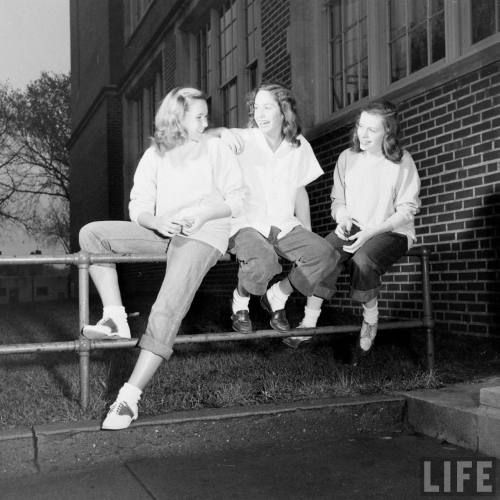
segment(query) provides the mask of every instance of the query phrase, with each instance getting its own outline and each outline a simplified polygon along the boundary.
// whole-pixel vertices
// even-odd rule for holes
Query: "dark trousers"
[[[332,246],[340,256],[335,267],[331,269],[329,274],[325,277],[314,291],[315,296],[325,299],[331,298],[335,292],[337,279],[347,263],[351,264],[351,284],[350,295],[353,300],[365,303],[378,296],[381,285],[381,276],[408,251],[408,240],[406,236],[393,232],[382,233],[373,237],[367,241],[353,254],[343,250],[343,246],[351,244],[339,238],[333,231],[325,238]]]
[[[279,256],[294,263],[288,277],[293,287],[305,296],[311,296],[318,284],[337,263],[338,255],[325,239],[301,226],[298,226],[278,240],[279,228],[273,227],[267,238],[253,228],[243,228],[230,238],[229,245],[229,251],[235,254],[239,264],[238,276],[239,284],[250,293],[256,295],[262,295],[266,292],[269,282],[274,276],[282,271],[282,267],[279,262]]]

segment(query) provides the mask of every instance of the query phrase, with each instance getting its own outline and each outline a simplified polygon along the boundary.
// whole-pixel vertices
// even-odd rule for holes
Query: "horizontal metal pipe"
[[[88,254],[81,252],[71,254],[46,256],[42,255],[19,256],[0,256],[0,266],[3,265],[62,264],[71,264],[76,265],[80,262],[84,261],[90,264],[99,263],[126,263],[149,262],[163,262],[167,260],[167,253],[155,254],[144,254],[140,255],[130,254]],[[218,261],[227,261],[231,260],[230,254],[224,254]]]
[[[287,337],[294,334],[307,335],[317,335],[341,333],[356,332],[360,329],[360,325],[335,325],[306,329],[297,329],[286,332],[278,332],[274,330],[258,330],[248,334],[232,332],[226,332],[203,334],[180,335],[175,339],[175,344],[193,344],[220,341],[230,341],[247,340],[263,338],[278,338]],[[80,343],[76,341],[0,345],[0,354],[15,354],[45,352],[79,351]],[[134,338],[129,340],[99,340],[89,341],[89,350],[106,349],[130,348],[137,345],[138,339]],[[405,321],[383,322],[378,325],[379,330],[420,327],[424,326],[422,320],[409,320]]]

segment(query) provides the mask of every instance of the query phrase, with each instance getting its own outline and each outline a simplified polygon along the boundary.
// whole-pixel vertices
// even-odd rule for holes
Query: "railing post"
[[[90,259],[88,254],[84,252],[79,252],[78,257],[78,273],[79,319],[79,346],[78,350],[79,356],[80,384],[80,404],[83,410],[87,409],[89,401],[90,383],[90,375],[89,371],[90,359],[90,342],[81,333],[83,326],[89,323],[89,269]]]
[[[434,348],[434,326],[433,311],[430,293],[429,261],[430,257],[430,250],[422,246],[421,251],[422,279],[423,318],[423,322],[426,333],[427,361],[428,370],[433,374],[434,368],[435,355]]]

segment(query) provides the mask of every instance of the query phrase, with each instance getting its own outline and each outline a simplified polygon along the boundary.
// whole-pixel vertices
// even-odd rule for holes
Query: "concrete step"
[[[408,422],[417,432],[491,456],[500,458],[500,377],[493,377],[475,383],[451,385],[441,389],[406,392],[403,394],[407,401],[407,414]]]

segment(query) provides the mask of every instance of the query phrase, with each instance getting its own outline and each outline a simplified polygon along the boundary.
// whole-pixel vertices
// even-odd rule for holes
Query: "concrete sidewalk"
[[[422,498],[423,481],[421,469],[423,457],[448,459],[478,456],[461,448],[405,432],[355,432],[350,426],[338,425],[333,428],[324,419],[320,428],[315,422],[314,438],[310,438],[300,415],[295,414],[286,423],[296,435],[291,440],[287,431],[265,443],[261,438],[268,433],[275,435],[275,423],[273,418],[260,428],[261,436],[256,436],[256,442],[238,439],[238,435],[232,435],[223,448],[216,447],[189,453],[171,453],[161,457],[129,460],[124,463],[70,471],[48,473],[0,482],[0,499],[5,500],[55,500],[114,499],[126,500],[157,499],[329,499],[347,500],[392,499],[402,500]],[[246,435],[247,419],[238,419],[242,433]],[[478,498],[472,494],[463,496],[446,496],[446,498]],[[435,475],[432,479],[433,484],[440,484],[441,479]]]
[[[46,499],[211,499],[411,499],[422,498],[423,481],[422,464],[423,458],[431,458],[437,462],[462,458],[476,459],[481,456],[476,452],[413,433],[406,420],[407,403],[403,397],[364,397],[314,401],[261,407],[196,411],[173,414],[152,419],[143,418],[126,430],[117,432],[100,431],[97,422],[67,426],[42,426],[32,429],[33,458],[26,462],[19,458],[30,447],[21,435],[0,441],[0,496],[1,500]],[[442,470],[436,469],[432,477],[432,485],[443,485]],[[468,495],[454,496],[447,494],[446,498],[477,498],[471,490]],[[16,467],[9,469],[8,460],[18,460]]]

